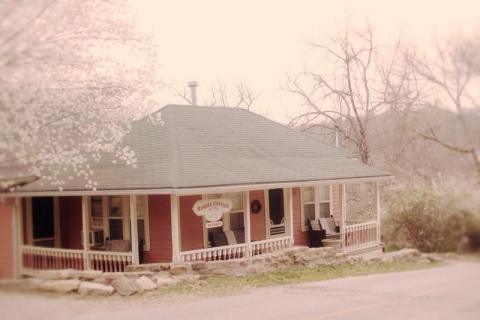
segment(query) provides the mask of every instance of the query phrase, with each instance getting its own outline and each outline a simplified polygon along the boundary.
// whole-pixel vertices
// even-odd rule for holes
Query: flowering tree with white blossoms
[[[66,1],[45,0],[39,1],[1,0],[0,8],[0,192],[12,191],[20,185],[36,179],[61,190],[67,179],[74,177],[85,179],[85,187],[95,189],[96,183],[92,177],[94,173],[89,165],[93,161],[97,161],[105,154],[114,155],[114,159],[135,166],[135,155],[131,149],[121,145],[122,139],[127,132],[131,121],[151,111],[151,95],[161,84],[156,75],[155,50],[148,38],[138,30],[127,1],[118,0],[82,0]]]

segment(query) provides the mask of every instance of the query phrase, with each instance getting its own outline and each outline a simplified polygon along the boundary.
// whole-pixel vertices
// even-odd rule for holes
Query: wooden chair
[[[326,230],[326,239],[339,239],[340,237],[340,228],[336,223],[333,216],[332,216],[328,218],[319,218],[319,222],[322,229]]]
[[[326,230],[322,229],[319,221],[315,219],[310,219],[312,220],[308,220],[309,228],[309,246],[312,247],[320,247],[324,244],[322,244],[322,240],[326,238]]]

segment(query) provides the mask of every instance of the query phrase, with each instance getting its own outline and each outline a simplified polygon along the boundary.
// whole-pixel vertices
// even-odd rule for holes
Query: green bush
[[[480,224],[475,209],[469,208],[466,194],[456,194],[448,190],[443,191],[428,189],[401,189],[389,192],[385,202],[386,214],[384,218],[382,234],[387,247],[403,247],[407,246],[414,247],[424,252],[443,252],[456,251],[463,237],[477,234],[480,229]]]

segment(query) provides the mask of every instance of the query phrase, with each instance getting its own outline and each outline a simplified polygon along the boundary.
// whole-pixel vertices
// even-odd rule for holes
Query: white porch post
[[[23,207],[21,198],[15,198],[15,204],[13,222],[14,237],[13,241],[14,245],[14,277],[19,279],[22,275],[23,271],[22,247],[23,241]]]
[[[84,270],[86,270],[90,269],[90,265],[88,253],[89,249],[89,231],[88,210],[88,196],[82,196],[82,236],[83,250],[83,254]]]
[[[170,195],[171,211],[171,223],[172,245],[172,262],[180,262],[180,228],[179,205],[179,199],[177,195]]]
[[[139,263],[139,254],[138,231],[137,211],[136,200],[136,195],[130,195],[129,201],[130,211],[130,224],[131,238],[132,260],[132,264],[134,265],[138,265]]]
[[[380,244],[381,240],[381,207],[380,196],[379,183],[378,180],[375,184],[376,205],[376,209],[377,227],[377,232],[376,236],[377,244]]]
[[[289,212],[289,232],[291,244],[292,247],[294,245],[293,226],[294,225],[293,216],[293,188],[289,188],[289,200],[288,204],[289,204],[288,208]]]
[[[251,229],[250,214],[251,216],[250,207],[250,192],[245,190],[244,195],[244,206],[245,210],[244,219],[245,244],[247,245],[247,251],[246,253],[247,257],[251,257]]]
[[[346,206],[346,185],[342,183],[341,201],[342,199],[341,208],[341,225],[342,243],[342,247],[345,248],[346,246],[346,221],[347,217]]]

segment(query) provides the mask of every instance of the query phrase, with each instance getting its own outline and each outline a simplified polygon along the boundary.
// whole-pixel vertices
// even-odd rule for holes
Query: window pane
[[[136,198],[136,202],[137,216],[140,217],[144,217],[145,215],[146,207],[145,205],[147,200],[146,196],[137,196]]]
[[[232,231],[239,230],[243,230],[244,228],[244,221],[243,212],[237,212],[239,213],[234,213],[230,214],[230,228]]]
[[[111,217],[122,217],[122,197],[120,196],[112,196],[110,197],[109,198],[109,213]]]
[[[319,186],[319,201],[328,201],[330,198],[330,190],[329,186]]]
[[[312,187],[306,187],[302,188],[302,198],[304,203],[307,202],[314,202],[314,188]]]
[[[240,193],[233,193],[227,194],[227,198],[228,198],[232,201],[233,207],[232,205],[232,210],[243,210],[243,193],[239,192]]]
[[[326,218],[330,217],[330,203],[326,202],[328,203],[320,203],[320,217],[322,218]]]
[[[309,227],[308,226],[308,220],[312,220],[315,219],[315,204],[305,204],[304,207],[304,219],[305,226]]]
[[[102,197],[100,196],[92,196],[91,199],[91,217],[96,217],[100,218],[103,217]]]
[[[123,238],[123,221],[120,219],[109,219],[110,239],[111,240],[122,240]]]

